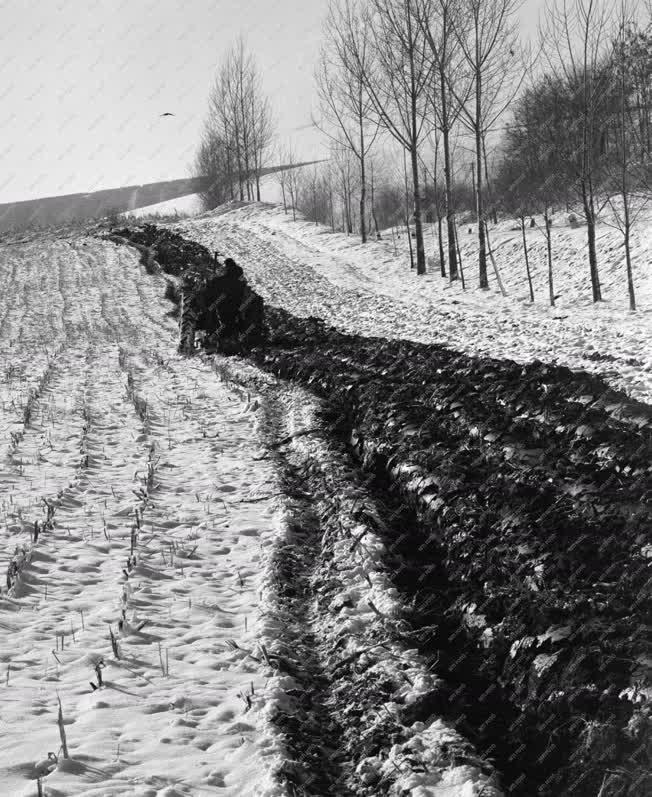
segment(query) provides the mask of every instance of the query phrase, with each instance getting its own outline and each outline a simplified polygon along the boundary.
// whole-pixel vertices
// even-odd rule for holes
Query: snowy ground
[[[0,568],[4,572],[12,559],[21,567],[17,580],[0,595],[2,702],[0,713],[0,792],[4,795],[36,795],[37,766],[46,774],[48,753],[59,751],[59,769],[44,779],[45,795],[136,795],[257,794],[265,779],[267,738],[245,712],[247,693],[265,687],[262,671],[227,644],[253,645],[257,635],[259,564],[274,532],[270,501],[250,501],[265,492],[271,468],[256,459],[259,447],[254,418],[242,398],[199,361],[190,366],[175,355],[175,325],[165,318],[160,284],[143,272],[132,251],[90,239],[50,240],[2,250],[0,414]],[[70,759],[62,761],[57,725],[57,696],[61,699]],[[101,660],[104,686],[98,690],[95,666]],[[112,651],[109,628],[117,637],[120,659]],[[33,543],[34,523],[42,530]]]
[[[539,230],[527,228],[536,302],[530,305],[521,245],[521,234],[511,222],[502,222],[491,231],[491,241],[508,296],[502,298],[490,273],[491,293],[476,290],[475,237],[464,230],[459,231],[468,290],[441,278],[434,263],[423,278],[410,273],[406,235],[394,241],[386,231],[384,240],[361,245],[358,239],[285,215],[279,206],[255,204],[225,213],[209,214],[174,225],[175,230],[241,262],[248,278],[265,299],[300,316],[317,315],[343,331],[442,343],[467,353],[509,358],[522,362],[538,359],[605,374],[609,381],[642,401],[652,401],[652,361],[648,342],[652,335],[652,216],[641,216],[633,237],[633,253],[639,308],[635,314],[627,310],[622,234],[603,223],[598,228],[598,251],[605,302],[595,305],[591,302],[584,227],[572,228],[558,220],[554,224],[555,290],[560,296],[555,308],[548,307],[544,239]],[[430,226],[425,233],[429,256],[436,249]]]
[[[319,527],[325,546],[296,578],[312,582],[306,624],[299,629],[319,642],[308,656],[328,690],[321,710],[332,714],[351,754],[345,791],[384,779],[386,794],[412,793],[424,797],[497,796],[490,770],[475,758],[469,743],[439,719],[407,725],[400,720],[402,709],[418,700],[436,680],[416,654],[394,643],[381,645],[401,607],[383,569],[382,543],[356,513],[365,491],[350,484],[350,472],[314,431],[316,406],[307,393],[286,386],[248,366],[215,358],[181,359],[176,353],[177,325],[165,317],[164,278],[146,274],[133,249],[73,234],[57,238],[46,235],[0,249],[0,570],[8,576],[0,591],[0,689],[0,794],[35,796],[39,777],[46,797],[133,795],[155,797],[208,794],[279,797],[289,794],[280,777],[292,755],[277,718],[293,707],[287,691],[300,686],[310,696],[312,683],[296,684],[284,669],[296,654],[286,630],[302,616],[298,603],[283,616],[277,570],[304,510],[316,507],[332,520]],[[363,721],[351,715],[347,666],[373,651],[376,677],[395,686],[386,693],[357,684],[367,703]],[[283,492],[282,467],[321,473],[322,482],[296,502]],[[359,738],[387,729],[384,756],[362,757]],[[321,615],[318,583],[351,606]],[[287,436],[299,433],[281,459],[268,456]],[[65,758],[58,725],[59,704],[70,757]]]
[[[499,794],[490,771],[466,740],[435,716],[426,723],[401,721],[407,710],[438,683],[417,653],[396,643],[401,601],[384,569],[383,543],[374,531],[373,500],[344,457],[320,431],[316,399],[237,359],[177,356],[177,325],[165,316],[164,277],[146,274],[135,250],[78,234],[43,236],[0,248],[0,570],[8,576],[0,591],[0,727],[0,795],[36,795],[39,776],[46,797],[61,795],[167,797],[205,794],[285,796],[289,774],[314,778],[314,794],[372,794],[380,782],[383,794],[455,797]],[[617,232],[600,229],[600,253],[606,302],[595,308],[584,294],[583,229],[557,228],[559,307],[546,307],[537,230],[531,231],[538,303],[527,304],[517,234],[504,225],[491,236],[510,296],[472,290],[468,264],[466,292],[431,273],[418,279],[391,240],[360,246],[355,239],[291,219],[273,206],[254,205],[177,223],[175,229],[240,262],[254,287],[270,302],[301,316],[315,315],[348,332],[446,343],[456,349],[525,361],[537,358],[601,372],[636,398],[652,400],[652,364],[647,344],[652,318],[651,276],[638,274],[640,312],[627,312]],[[322,744],[337,747],[337,770],[328,774],[327,746],[321,750],[325,770],[305,757]],[[650,236],[641,225],[635,244],[637,270],[650,261]],[[70,758],[64,759],[57,721],[60,701]],[[367,755],[364,741],[382,739],[379,754]],[[465,262],[471,263],[473,243],[462,240]],[[356,677],[356,662],[372,665]]]

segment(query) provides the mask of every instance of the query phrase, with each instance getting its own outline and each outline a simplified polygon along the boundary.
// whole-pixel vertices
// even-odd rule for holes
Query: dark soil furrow
[[[275,719],[286,736],[292,761],[299,755],[319,790],[324,777],[327,794],[366,797],[398,793],[396,782],[411,771],[424,773],[430,784],[463,761],[475,768],[474,778],[483,777],[486,795],[497,795],[493,769],[460,732],[447,732],[447,750],[434,744],[424,758],[420,744],[421,722],[434,719],[429,703],[439,688],[438,674],[422,667],[405,651],[414,649],[414,640],[407,634],[402,614],[384,614],[364,601],[366,583],[359,573],[362,561],[353,553],[382,527],[390,541],[401,532],[404,515],[374,499],[367,488],[368,476],[356,468],[341,442],[332,436],[320,417],[306,428],[284,436],[278,421],[300,401],[286,385],[263,391],[268,427],[277,430],[268,440],[286,498],[288,533],[283,543],[277,546],[273,559],[277,610],[284,630],[280,652],[288,673],[302,685],[289,691],[291,699],[300,701],[289,727],[284,713]],[[413,685],[415,678],[433,682],[433,690],[422,688],[407,698],[406,683]],[[365,571],[371,592],[385,574],[373,569]],[[311,753],[323,750],[329,767],[322,765]],[[321,793],[303,784],[307,794]],[[395,766],[382,764],[392,758]],[[374,591],[376,601],[383,595]]]
[[[266,308],[266,319],[271,331],[269,346],[251,349],[250,359],[265,371],[307,387],[327,403],[326,421],[333,434],[350,446],[377,493],[403,521],[390,527],[386,547],[395,585],[410,606],[408,635],[423,655],[435,660],[448,685],[421,712],[447,716],[496,764],[511,795],[587,795],[639,797],[651,791],[648,739],[650,735],[648,657],[644,631],[649,610],[649,530],[652,523],[652,407],[631,401],[597,376],[539,362],[521,365],[512,361],[473,357],[442,347],[397,340],[344,335],[315,319],[299,319],[278,308]],[[208,261],[210,254],[191,243],[183,262],[184,240],[170,234],[177,260],[166,264],[178,272],[193,256]]]
[[[278,710],[273,719],[282,734],[288,755],[287,762],[277,775],[281,783],[294,795],[348,795],[348,791],[341,791],[341,771],[337,753],[342,730],[332,715],[327,704],[330,686],[318,654],[319,644],[314,627],[315,596],[312,582],[321,549],[322,530],[310,498],[306,493],[305,475],[289,461],[284,451],[275,448],[273,455],[277,469],[279,485],[286,497],[286,534],[273,551],[271,568],[275,575],[275,610],[283,630],[274,664],[279,670],[291,676],[298,686],[287,693],[293,709],[291,713]],[[272,401],[264,405],[269,430],[277,427],[282,415],[277,404]],[[272,435],[268,443],[273,444],[280,435]]]

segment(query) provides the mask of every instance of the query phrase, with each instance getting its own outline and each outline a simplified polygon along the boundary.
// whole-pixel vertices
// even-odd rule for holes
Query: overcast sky
[[[210,85],[223,54],[240,33],[256,57],[275,113],[278,132],[284,140],[291,138],[300,157],[317,158],[326,152],[316,131],[295,129],[309,124],[314,103],[313,76],[328,0],[29,0],[0,0],[0,202],[184,177],[189,175],[204,117]],[[533,32],[544,0],[526,0],[520,15],[525,36]],[[173,117],[159,117],[162,112],[173,112]]]

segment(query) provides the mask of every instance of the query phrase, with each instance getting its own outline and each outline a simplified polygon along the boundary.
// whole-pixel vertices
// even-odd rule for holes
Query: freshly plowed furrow
[[[376,533],[377,523],[398,533],[394,519],[367,489],[366,476],[354,468],[342,447],[332,439],[319,416],[318,406],[311,396],[288,385],[265,382],[253,369],[223,367],[247,389],[256,386],[262,397],[265,433],[277,470],[276,487],[282,494],[282,522],[264,579],[271,607],[263,627],[267,659],[275,672],[277,707],[272,713],[288,762],[276,772],[280,784],[291,793],[350,795],[389,795],[406,789],[461,788],[463,782],[475,781],[487,796],[499,794],[489,765],[480,759],[464,736],[432,715],[431,700],[441,689],[435,668],[431,671],[405,645],[401,607],[394,602]]]
[[[408,611],[405,633],[425,660],[435,662],[445,683],[420,706],[419,716],[443,715],[486,756],[492,756],[508,790],[516,795],[598,793],[605,785],[623,787],[628,797],[645,793],[638,754],[648,723],[641,684],[648,684],[643,636],[648,550],[651,409],[617,392],[601,377],[555,365],[485,358],[390,337],[401,308],[387,301],[366,302],[369,297],[333,286],[291,257],[272,262],[269,246],[226,222],[218,224],[229,255],[250,254],[254,288],[286,309],[268,308],[270,344],[252,351],[252,360],[270,373],[310,387],[326,401],[328,422],[371,479],[371,492],[400,520],[383,531],[387,550],[386,565]],[[388,328],[387,338],[342,333],[312,318],[303,320],[286,312],[296,306],[304,316],[307,308],[334,321],[340,329]],[[575,366],[584,360],[581,323],[576,342],[566,353],[556,331],[540,341]],[[176,273],[194,256],[206,261],[208,254],[177,238],[169,244],[177,259],[167,264]],[[159,238],[155,229],[136,233],[151,243]],[[495,337],[491,328],[479,335],[478,345]],[[311,279],[292,279],[299,266]],[[349,308],[360,298],[354,319]],[[492,341],[485,348],[501,353]]]
[[[274,454],[278,471],[278,485],[286,497],[284,524],[286,531],[276,544],[268,567],[273,574],[273,615],[270,622],[279,630],[270,648],[280,676],[290,679],[284,691],[284,705],[274,712],[274,720],[283,741],[287,763],[276,774],[280,783],[290,794],[337,795],[344,797],[355,794],[345,783],[343,767],[345,756],[341,743],[343,729],[331,710],[332,686],[321,646],[319,618],[314,581],[320,562],[323,530],[314,506],[314,498],[307,489],[305,468],[290,459],[284,451]],[[270,446],[296,431],[280,402],[272,398],[266,402],[265,410]]]

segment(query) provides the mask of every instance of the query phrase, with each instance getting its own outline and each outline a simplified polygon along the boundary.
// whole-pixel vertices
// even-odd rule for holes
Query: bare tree
[[[461,96],[465,101],[467,96],[463,87],[454,95],[449,86],[459,80],[460,71],[461,49],[455,36],[455,25],[459,31],[464,22],[459,18],[462,10],[459,0],[418,0],[417,7],[419,23],[422,27],[435,64],[435,85],[432,105],[437,126],[441,133],[443,149],[443,171],[444,171],[449,272],[451,281],[459,278],[458,272],[455,239],[455,212],[452,195],[451,140],[451,132],[464,104],[456,99]],[[467,80],[467,91],[471,84]]]
[[[436,129],[432,143],[432,168],[429,167],[427,158],[419,156],[423,175],[423,193],[427,203],[428,213],[436,217],[437,223],[440,273],[443,278],[447,277],[444,252],[442,222],[446,214],[445,190],[443,190],[439,180],[439,168],[440,138]],[[458,260],[455,256],[455,265]]]
[[[235,161],[235,146],[231,118],[227,110],[227,87],[221,79],[222,70],[220,70],[209,96],[209,109],[195,163],[197,174],[211,178],[211,184],[201,195],[204,206],[208,208],[214,207],[229,199],[235,199],[234,188],[236,170]]]
[[[252,73],[249,95],[249,113],[251,129],[251,142],[253,165],[253,174],[255,181],[257,202],[261,200],[260,183],[262,171],[269,158],[270,149],[274,135],[274,124],[269,100],[263,93],[261,78],[255,69]]]
[[[525,73],[521,68],[516,57],[519,52],[519,36],[514,18],[522,0],[494,0],[490,4],[483,0],[459,0],[459,11],[452,20],[455,38],[463,56],[471,86],[471,102],[460,90],[459,84],[448,78],[448,88],[459,104],[461,120],[473,135],[475,148],[475,189],[479,255],[479,287],[488,290],[487,261],[487,246],[485,224],[485,182],[483,178],[484,144],[485,137],[518,91]]]
[[[349,147],[344,143],[334,140],[331,145],[331,161],[334,178],[335,190],[338,197],[342,221],[342,229],[348,234],[352,234],[355,226],[355,214],[353,206],[353,196],[357,186],[357,178],[359,174],[354,161],[354,157]]]
[[[377,241],[382,239],[376,209],[376,202],[375,198],[376,192],[377,179],[374,160],[369,163],[370,169],[370,213],[374,226]]]
[[[528,283],[530,302],[534,304],[535,298],[529,256],[529,251],[526,233],[526,217],[533,218],[537,205],[536,188],[531,185],[527,169],[522,168],[521,164],[506,157],[500,167],[496,180],[496,194],[502,211],[514,214],[518,218],[521,230],[525,266]]]
[[[576,112],[568,108],[555,83],[546,76],[537,79],[532,76],[532,82],[512,105],[511,123],[507,125],[503,138],[503,161],[497,175],[496,183],[502,207],[517,214],[523,233],[526,215],[540,213],[544,220],[543,226],[535,225],[544,236],[546,242],[549,302],[552,307],[555,303],[552,245],[552,213],[555,206],[561,204],[568,196],[568,177],[565,165],[567,133],[572,127]],[[527,243],[523,234],[524,248]]]
[[[604,144],[599,126],[605,104],[611,92],[607,90],[611,79],[605,67],[613,45],[613,38],[609,34],[612,13],[611,0],[556,0],[555,4],[547,6],[544,26],[540,29],[547,61],[547,68],[562,90],[573,102],[576,110],[571,131],[574,139],[568,149],[567,165],[582,204],[587,227],[588,251],[592,292],[594,303],[602,299],[595,242],[596,210],[596,192],[600,154]]]
[[[370,32],[371,55],[366,65],[357,49],[353,53],[364,77],[366,87],[374,109],[382,125],[410,156],[414,225],[415,223],[417,274],[424,274],[426,270],[419,174],[419,147],[427,131],[426,121],[427,117],[428,94],[433,72],[433,62],[427,55],[422,27],[418,24],[417,0],[370,0],[366,23]]]
[[[296,211],[299,207],[301,188],[302,190],[302,177],[300,168],[293,148],[290,143],[284,151],[284,161],[283,165],[288,167],[285,171],[285,180],[284,203],[286,190],[292,211],[293,221],[296,221]]]
[[[200,146],[196,160],[197,170],[203,175],[212,178],[211,187],[204,195],[204,201],[210,207],[224,200],[227,195],[235,199],[236,189],[240,199],[253,199],[255,186],[256,198],[260,200],[260,175],[265,163],[273,132],[272,118],[269,103],[263,92],[261,79],[253,57],[246,52],[243,40],[239,39],[226,55],[219,69],[209,96],[209,109]]]
[[[632,41],[639,38],[633,34],[636,28],[631,11],[624,0],[622,0],[619,11],[617,43],[612,61],[612,71],[617,88],[618,110],[613,130],[613,145],[605,164],[607,200],[612,212],[612,220],[605,219],[606,223],[616,227],[621,231],[624,241],[628,293],[630,310],[636,310],[636,301],[631,252],[631,233],[633,225],[651,198],[650,188],[647,184],[646,155],[648,130],[645,124],[641,125],[636,110],[632,108],[632,101],[641,101],[640,87],[637,83],[638,74],[631,69],[629,49]]]
[[[361,240],[364,244],[367,240],[366,207],[367,183],[367,157],[377,137],[379,125],[373,114],[373,107],[366,88],[364,76],[369,67],[370,54],[369,31],[362,21],[359,4],[354,0],[334,0],[330,7],[325,30],[326,42],[322,50],[316,77],[317,88],[323,117],[334,133],[319,125],[322,130],[340,146],[348,147],[359,163],[360,206],[359,219]]]

